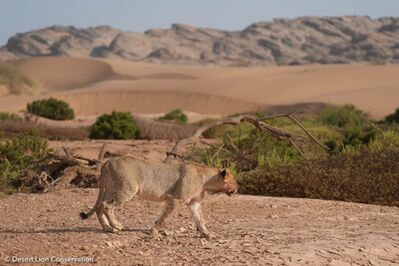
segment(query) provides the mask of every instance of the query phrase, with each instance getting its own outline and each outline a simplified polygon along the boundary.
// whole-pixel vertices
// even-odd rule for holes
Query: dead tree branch
[[[73,155],[72,157],[69,151],[66,147],[62,147],[63,150],[65,154],[68,158],[73,158]]]
[[[329,148],[316,139],[293,115],[298,112],[292,112],[287,114],[281,114],[273,116],[260,118],[250,115],[241,115],[233,117],[230,117],[209,123],[198,128],[191,137],[179,140],[173,147],[171,151],[166,153],[166,158],[163,162],[170,162],[174,158],[183,158],[183,156],[178,153],[180,149],[186,145],[191,144],[196,145],[198,141],[203,142],[202,136],[204,132],[212,128],[223,125],[238,125],[244,122],[250,123],[258,129],[263,132],[268,132],[277,138],[281,140],[286,140],[303,156],[305,155],[301,148],[294,142],[294,138],[303,138],[305,136],[291,132],[272,126],[266,122],[266,120],[285,117],[289,119],[299,126],[312,141],[326,150],[329,150]]]
[[[100,161],[98,160],[86,158],[82,156],[78,155],[72,155],[70,151],[65,147],[62,147],[63,150],[66,156],[67,157],[63,159],[64,161],[69,159],[70,160],[76,164],[77,164],[81,165],[81,163],[77,161],[77,159],[82,160],[87,162],[89,166],[94,165],[95,165]],[[60,158],[59,155],[58,157]]]
[[[290,115],[289,115],[286,117],[290,119],[295,123],[310,137],[314,142],[322,147],[328,151],[329,150],[330,150],[329,148],[320,142],[305,128],[300,122]]]
[[[105,154],[106,150],[107,143],[104,143],[101,148],[98,156],[98,160],[96,164],[96,169],[99,174],[101,169],[102,163],[102,162],[104,159]]]
[[[267,132],[271,134],[275,137],[281,140],[285,140],[291,143],[291,144],[302,156],[304,153],[300,148],[293,140],[296,136],[297,137],[303,138],[303,136],[295,133],[289,132],[273,126],[267,123],[266,120],[277,118],[285,117],[290,119],[300,127],[314,142],[322,147],[327,150],[330,149],[324,145],[317,140],[301,123],[292,116],[295,112],[285,114],[279,114],[279,115],[261,118],[260,119],[254,116],[250,115],[241,115],[233,117],[230,117],[209,123],[198,128],[191,137],[179,140],[174,146],[171,151],[166,154],[167,156],[164,162],[170,162],[174,158],[178,157],[183,158],[179,153],[180,149],[185,146],[192,143],[194,146],[198,142],[203,140],[203,133],[212,128],[223,125],[238,125],[244,122],[248,122],[254,126],[262,132]]]

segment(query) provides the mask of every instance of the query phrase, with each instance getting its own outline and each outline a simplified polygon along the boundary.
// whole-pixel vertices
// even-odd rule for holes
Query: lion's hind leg
[[[101,203],[101,204],[97,210],[96,211],[97,216],[100,223],[102,227],[105,232],[114,232],[115,230],[111,227],[110,223],[107,218],[105,214],[104,207],[103,203]]]
[[[123,229],[123,225],[119,222],[116,219],[114,215],[114,208],[122,204],[120,203],[122,202],[112,199],[104,202],[103,201],[104,209],[104,213],[109,222],[111,227],[116,230],[121,230]]]
[[[119,206],[126,202],[131,200],[138,192],[138,187],[137,182],[131,182],[123,186],[119,183],[114,183],[114,189],[110,192],[104,196],[104,203],[103,201],[104,209],[104,213],[114,231],[119,231],[123,229],[123,225],[118,221],[116,219],[114,213],[114,209]],[[119,173],[114,173],[114,179],[121,180],[129,180],[129,176],[124,176]]]
[[[177,205],[177,200],[170,197],[169,197],[166,202],[165,206],[161,215],[157,220],[151,230],[151,232],[154,237],[158,237],[158,231],[165,223],[165,221],[170,215],[176,207]]]

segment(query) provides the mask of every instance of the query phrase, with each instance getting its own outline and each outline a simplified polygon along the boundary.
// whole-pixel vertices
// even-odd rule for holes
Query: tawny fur
[[[105,231],[110,232],[114,232],[122,229],[122,225],[115,219],[113,212],[114,207],[132,199],[135,196],[141,199],[155,201],[162,201],[166,202],[165,207],[161,215],[151,230],[153,235],[157,235],[159,229],[164,223],[166,218],[171,214],[177,203],[182,201],[186,203],[192,214],[195,223],[200,233],[201,237],[208,237],[209,235],[203,220],[200,203],[203,198],[205,191],[216,193],[220,192],[230,194],[237,192],[238,186],[233,176],[228,170],[223,169],[211,168],[196,164],[175,163],[175,164],[158,163],[143,161],[131,158],[121,157],[108,160],[102,167],[99,185],[99,195],[94,207],[89,213],[80,213],[81,219],[86,219],[96,212],[99,221]]]

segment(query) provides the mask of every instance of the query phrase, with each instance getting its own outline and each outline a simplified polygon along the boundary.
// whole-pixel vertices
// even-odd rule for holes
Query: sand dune
[[[299,103],[318,102],[337,104],[351,103],[368,112],[375,118],[380,118],[394,111],[399,105],[399,65],[349,65],[270,67],[230,68],[194,66],[166,65],[154,65],[142,63],[134,63],[123,61],[107,60],[119,74],[138,73],[138,75],[168,71],[185,73],[198,78],[194,80],[165,80],[160,84],[154,80],[118,81],[106,81],[92,85],[98,89],[122,88],[131,90],[150,91],[179,91],[217,95],[254,103],[269,107],[273,106],[288,105]]]
[[[399,65],[351,65],[263,67],[231,67],[172,65],[140,63],[110,59],[97,60],[78,58],[61,58],[41,57],[18,61],[14,64],[26,75],[56,90],[50,94],[31,96],[18,96],[0,97],[0,111],[6,110],[13,111],[25,108],[26,102],[51,95],[67,100],[76,110],[79,115],[95,115],[114,110],[127,111],[143,114],[150,114],[166,112],[176,107],[188,111],[205,114],[226,114],[257,109],[261,106],[267,108],[312,102],[322,102],[336,104],[351,103],[368,112],[375,118],[380,118],[394,111],[399,105]]]
[[[33,80],[37,81],[45,86],[48,90],[63,90],[80,88],[89,86],[92,84],[106,80],[135,80],[139,79],[164,80],[170,79],[185,80],[196,79],[195,76],[179,72],[175,73],[170,71],[151,73],[144,73],[141,75],[136,75],[134,71],[124,74],[115,72],[110,64],[103,60],[99,60],[84,58],[62,57],[33,57],[31,58],[23,59],[10,62],[23,74]]]
[[[108,79],[134,79],[134,77],[115,73],[110,65],[103,61],[90,59],[66,57],[35,57],[31,58],[10,62],[14,65],[25,75],[31,79],[38,81],[50,90],[59,90],[70,89],[87,86],[93,83]]]
[[[168,91],[151,91],[107,90],[90,90],[71,93],[64,93],[58,97],[65,100],[80,114],[83,115],[96,115],[115,110],[122,111],[129,111],[135,113],[165,113],[177,108],[203,114],[221,114],[226,115],[231,113],[255,110],[259,109],[260,105],[220,96],[212,96],[205,94]]]

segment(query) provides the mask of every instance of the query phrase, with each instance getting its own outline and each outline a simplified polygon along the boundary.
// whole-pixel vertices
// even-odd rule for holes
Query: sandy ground
[[[207,195],[204,204],[204,211],[208,226],[215,238],[210,240],[200,239],[186,207],[182,204],[168,222],[163,237],[159,240],[152,239],[147,232],[161,211],[161,204],[134,200],[116,211],[117,216],[125,226],[125,230],[117,234],[103,233],[95,217],[85,221],[79,220],[78,213],[92,207],[97,196],[97,189],[57,189],[46,194],[34,195],[17,194],[0,200],[0,259],[7,256],[28,257],[35,256],[48,258],[54,257],[83,257],[94,258],[99,265],[191,265],[195,264],[212,265],[224,264],[229,265],[397,265],[399,261],[399,208],[318,200],[261,197],[240,195],[229,197],[222,195]],[[108,141],[107,151],[157,161],[164,159],[166,151],[170,150],[174,143],[170,141],[152,140],[134,140],[130,141]],[[93,141],[51,141],[49,145],[60,153],[65,146],[73,154],[95,159],[104,141]]]
[[[52,257],[61,258],[92,258],[100,265],[301,265],[397,265],[399,261],[399,208],[391,207],[306,199],[277,198],[236,195],[230,197],[223,195],[207,195],[204,204],[204,214],[210,230],[216,238],[208,240],[199,238],[187,209],[184,205],[180,206],[168,222],[161,240],[152,239],[148,232],[162,209],[161,204],[142,201],[135,199],[116,210],[116,217],[125,225],[125,230],[115,234],[103,233],[95,216],[83,222],[78,216],[79,212],[92,207],[97,197],[98,189],[66,189],[56,188],[50,192],[42,194],[17,194],[0,199],[0,265],[4,265],[7,257],[51,259]],[[173,141],[161,141],[134,140],[130,141],[110,141],[107,150],[118,153],[158,161],[165,158],[165,152],[173,146]],[[104,141],[95,141],[51,141],[50,146],[60,152],[66,146],[73,154],[95,159]]]
[[[163,237],[159,240],[152,239],[147,232],[161,211],[161,206],[157,203],[133,200],[117,210],[116,215],[126,229],[116,234],[103,233],[96,218],[92,217],[85,221],[80,220],[77,213],[92,206],[97,196],[97,189],[70,189],[54,191],[44,194],[17,194],[0,200],[0,264],[4,264],[6,256],[50,258],[54,256],[61,258],[92,258],[100,265],[288,265],[397,265],[399,261],[399,208],[304,199],[275,198],[238,195],[230,197],[224,195],[208,196],[204,203],[204,213],[209,228],[215,235],[215,239],[207,240],[199,238],[186,206],[181,205],[168,221]]]
[[[322,102],[338,104],[351,103],[368,112],[375,118],[380,118],[394,111],[399,105],[399,65],[325,65],[266,67],[230,67],[173,65],[141,63],[109,59],[100,60],[76,58],[57,58],[48,57],[26,59],[18,62],[17,67],[28,76],[46,86],[53,96],[67,100],[75,109],[79,115],[89,116],[116,110],[145,114],[162,113],[175,108],[202,114],[227,114],[257,109],[261,106],[269,106],[311,102]],[[49,94],[32,96],[16,96],[0,97],[0,111],[18,111],[25,108],[27,102],[39,98],[48,97]],[[58,90],[76,88],[72,91],[58,91]]]

